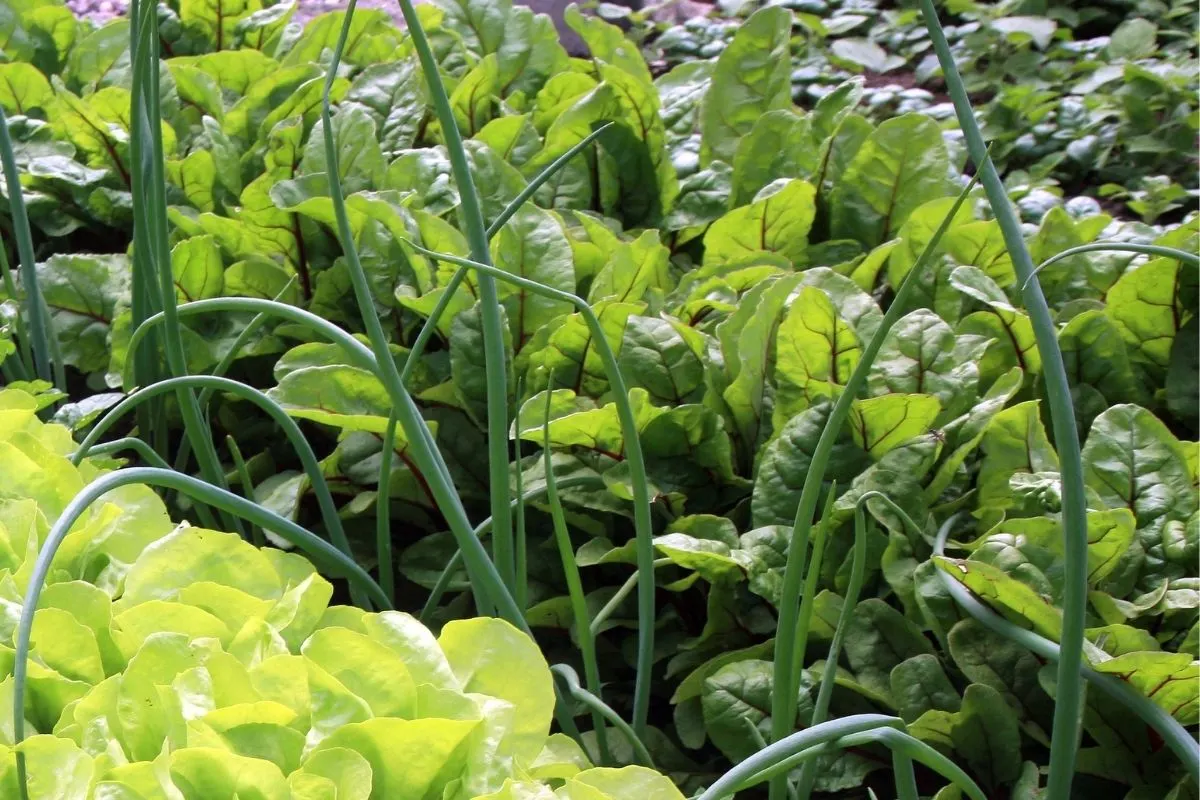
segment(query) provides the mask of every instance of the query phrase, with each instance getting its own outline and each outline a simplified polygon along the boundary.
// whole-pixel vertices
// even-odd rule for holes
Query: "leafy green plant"
[[[150,466],[122,469],[81,489],[91,498],[138,481],[165,489],[172,512],[210,527],[235,516],[283,550],[298,547],[362,609],[327,612],[349,631],[374,608],[415,608],[434,631],[482,613],[533,633],[552,674],[560,745],[606,766],[655,765],[688,794],[761,791],[897,793],[942,785],[942,797],[1038,792],[1047,762],[1057,791],[1071,775],[1115,796],[1185,796],[1196,769],[1189,748],[1196,719],[1195,442],[1197,217],[1157,228],[1115,220],[1094,203],[1060,200],[1041,167],[999,182],[972,131],[967,144],[991,203],[982,203],[963,174],[963,141],[943,110],[843,73],[824,92],[799,93],[787,56],[827,59],[823,41],[888,23],[898,34],[919,30],[915,9],[890,10],[837,32],[815,17],[772,6],[731,27],[729,45],[657,76],[615,26],[570,12],[592,58],[567,58],[547,19],[497,1],[406,7],[411,38],[380,12],[350,9],[290,27],[287,7],[238,11],[223,26],[187,3],[83,33],[73,61],[34,46],[18,69],[29,91],[0,101],[11,117],[14,159],[30,212],[35,263],[6,281],[0,339],[7,382],[24,376],[30,273],[50,310],[49,356],[72,394],[56,414],[84,443],[58,445],[86,466],[129,452]],[[1002,9],[958,7],[1018,65],[1046,51]],[[1081,679],[1101,688],[1083,699],[1081,750],[1073,760],[1051,728]],[[587,791],[547,772],[536,786],[495,786],[499,798]],[[25,383],[36,412],[64,398],[45,384]],[[1141,59],[1137,27],[1122,34],[1119,59]],[[834,58],[844,66],[870,48],[840,46]],[[1070,560],[1057,532],[1068,522],[1076,535]],[[27,691],[36,694],[36,625]],[[235,440],[223,463],[213,440]],[[172,340],[184,361],[163,365]],[[19,11],[21,31],[43,23]]]

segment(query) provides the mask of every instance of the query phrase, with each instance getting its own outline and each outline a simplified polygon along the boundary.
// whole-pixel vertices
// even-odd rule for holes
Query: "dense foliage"
[[[828,413],[894,296],[964,186],[964,154],[950,114],[930,97],[881,88],[879,75],[911,66],[922,84],[937,81],[916,13],[858,1],[760,10],[735,25],[691,24],[650,42],[673,66],[656,78],[636,44],[606,22],[568,12],[593,57],[569,58],[548,19],[498,0],[445,0],[418,8],[437,55],[489,224],[537,173],[604,123],[612,123],[495,233],[490,256],[500,270],[585,299],[621,365],[652,486],[658,608],[650,755],[688,793],[770,740],[773,646],[785,558],[803,482]],[[629,709],[636,656],[632,476],[611,382],[584,314],[567,300],[499,283],[511,369],[511,480],[525,495],[529,583],[524,611],[545,659],[502,622],[469,621],[475,600],[454,539],[403,434],[388,487],[377,484],[392,398],[378,378],[300,326],[226,313],[183,318],[188,370],[227,369],[303,421],[359,562],[376,570],[375,513],[386,498],[398,555],[397,606],[417,610],[437,591],[421,620],[443,631],[437,642],[410,617],[325,607],[333,589],[299,558],[219,534],[173,529],[150,491],[138,492],[132,538],[83,547],[41,608],[86,644],[36,649],[30,722],[50,759],[70,749],[82,776],[233,775],[241,757],[262,758],[279,786],[336,779],[298,759],[338,748],[319,768],[402,781],[372,754],[444,734],[447,754],[421,780],[463,780],[453,798],[492,791],[497,777],[570,778],[588,759],[557,734],[543,756],[551,706],[545,661],[581,664],[571,596],[545,492],[549,449],[611,707]],[[851,576],[854,509],[862,502],[871,516],[863,588],[845,631],[831,715],[876,711],[901,716],[914,736],[955,758],[991,796],[1034,797],[1049,744],[1056,675],[1040,658],[968,617],[949,596],[947,575],[1015,623],[1057,641],[1063,585],[1059,458],[1047,429],[1042,362],[1003,233],[980,196],[956,212],[911,305],[888,335],[830,461],[820,505],[827,528],[796,725],[807,725]],[[1069,375],[1088,490],[1088,660],[1193,729],[1200,719],[1200,512],[1197,501],[1198,269],[1174,258],[1099,251],[1074,254],[1039,272]],[[160,5],[161,95],[175,285],[180,303],[226,296],[277,298],[359,333],[363,329],[330,198],[319,111],[326,66],[344,14],[290,27],[288,5],[184,3]],[[1097,240],[1200,249],[1200,223],[1140,181],[1161,173],[1193,190],[1196,124],[1194,40],[1167,35],[1195,19],[1173,10],[1122,23],[1105,8],[1029,12],[962,2],[954,43],[965,66],[986,50],[991,60],[970,73],[985,128],[1021,204],[1034,263]],[[489,514],[483,321],[476,275],[448,289],[455,268],[412,247],[468,257],[461,199],[411,40],[382,11],[357,11],[333,90],[332,130],[355,243],[393,350],[473,520]],[[0,11],[0,106],[8,116],[39,254],[37,273],[69,380],[57,418],[80,434],[129,390],[133,173],[128,21],[93,29],[53,2],[22,0]],[[1089,692],[1077,784],[1109,797],[1194,797],[1175,755],[1126,709]],[[267,508],[329,536],[307,476],[275,423],[242,398],[218,391],[208,406],[214,432],[236,440],[226,479]],[[0,486],[0,497],[32,498],[50,522],[87,477],[49,477],[73,446],[63,428],[43,427],[53,447],[13,434],[0,442],[0,469],[31,478]],[[874,785],[890,762],[871,746],[821,756],[816,788],[835,793]],[[1119,182],[1148,223],[1115,219],[1094,202],[1061,202],[1050,179],[1075,192]],[[470,717],[490,702],[537,706],[529,731],[505,730],[508,711],[416,731],[392,717]],[[5,290],[0,338],[6,381],[17,382],[20,281]],[[172,685],[153,721],[120,721],[126,686]],[[494,686],[467,681],[487,636],[513,643]],[[308,675],[309,695],[281,698],[253,679],[273,663]],[[167,678],[127,679],[149,643],[166,650]],[[10,528],[8,601],[19,604],[29,544],[14,545]],[[420,324],[453,291],[430,348],[408,364]],[[226,697],[209,663],[248,673],[256,692]],[[7,394],[0,426],[36,425],[26,395]],[[437,714],[395,677],[421,669]],[[194,561],[196,576],[221,573],[201,590],[180,584],[177,565]],[[56,389],[25,382],[45,408],[63,398]],[[126,767],[89,735],[119,742]],[[614,734],[614,761],[639,761]],[[1074,26],[1112,37],[1075,42]],[[175,420],[165,438],[180,469]],[[950,533],[949,556],[934,549],[941,528]]]
[[[1195,3],[1122,0],[1076,4],[1024,0],[993,3],[960,0],[944,4],[959,17],[945,28],[996,159],[1009,172],[1008,187],[1032,223],[1050,206],[1072,199],[1083,210],[1116,200],[1146,222],[1195,204],[1197,167],[1195,139],[1200,127],[1195,32],[1198,20]],[[793,46],[793,98],[810,105],[851,75],[865,73],[869,84],[864,100],[865,115],[877,122],[912,110],[945,121],[955,113],[942,90],[939,67],[915,4],[879,2],[875,0],[792,0],[781,4],[794,9],[804,34]],[[647,49],[667,64],[721,53],[752,3],[721,2],[720,8],[735,16],[698,18],[660,32],[645,26],[638,33],[651,38]]]
[[[349,800],[392,797],[507,800],[553,797],[544,780],[562,782],[561,799],[614,800],[633,796],[683,800],[669,780],[641,767],[593,768],[579,746],[561,734],[548,734],[555,699],[549,667],[533,641],[504,621],[488,618],[453,621],[436,637],[409,614],[328,605],[334,589],[302,556],[248,544],[236,535],[172,524],[160,498],[146,486],[134,485],[111,492],[75,525],[56,558],[34,619],[27,724],[41,732],[21,744],[31,776],[30,797],[37,800],[279,798]],[[36,420],[37,400],[20,390],[0,390],[0,447],[7,468],[21,462],[0,491],[0,542],[5,558],[1,588],[7,608],[20,608],[36,549],[74,494],[103,470],[88,461],[76,469],[66,457],[76,448],[67,429]],[[0,786],[5,797],[19,797],[11,727],[0,736]],[[5,711],[11,713],[13,677],[0,681]],[[12,640],[16,620],[5,615],[4,640]],[[3,646],[9,673],[14,651]]]

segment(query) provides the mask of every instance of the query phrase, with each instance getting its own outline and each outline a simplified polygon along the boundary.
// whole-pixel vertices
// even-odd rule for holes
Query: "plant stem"
[[[509,463],[508,389],[503,317],[494,279],[480,275],[479,289],[487,387],[487,424],[491,511],[494,522],[494,553],[497,570],[510,593],[515,585],[515,568],[508,471]],[[466,152],[437,63],[411,0],[398,0],[402,13],[420,63],[445,142],[453,176],[460,195],[459,220],[464,228],[472,257],[478,262],[491,264],[488,235]],[[350,0],[343,32],[347,31],[355,0]],[[336,53],[330,75],[334,73],[341,48]],[[326,118],[328,104],[326,92]]]
[[[1051,313],[1034,273],[1034,266],[1016,215],[1002,181],[990,157],[965,88],[931,0],[919,1],[970,154],[991,204],[1018,277],[1023,280],[1022,295],[1034,332],[1035,340],[1042,357],[1047,402],[1056,448],[1060,457],[1063,501],[1064,568],[1062,597],[1063,623],[1046,800],[1069,800],[1079,740],[1084,685],[1080,677],[1083,659],[1088,574],[1086,500],[1080,447],[1068,379],[1057,339],[1057,333]]]
[[[7,121],[4,111],[0,107],[0,159],[8,192],[11,218],[19,255],[22,283],[25,289],[27,301],[26,315],[28,319],[33,356],[33,371],[40,380],[50,381],[52,376],[48,338],[53,334],[50,322],[46,315],[37,274],[31,232]]]
[[[256,503],[253,483],[248,468],[235,439],[231,436],[226,436],[226,444],[235,468],[242,486],[242,492],[246,499]],[[266,543],[264,535],[259,527],[252,524],[249,529],[251,540],[254,545],[261,547]]]
[[[629,393],[614,353],[608,343],[598,319],[588,303],[577,296],[472,260],[430,250],[408,241],[408,246],[425,255],[485,273],[538,294],[568,302],[578,308],[588,325],[612,389],[612,401],[616,406],[623,437],[633,494],[636,560],[641,577],[638,583],[639,633],[634,705],[633,726],[640,736],[644,733],[649,707],[651,674],[653,663],[654,621],[656,617],[654,574],[654,553],[649,486],[636,422],[629,399]]]

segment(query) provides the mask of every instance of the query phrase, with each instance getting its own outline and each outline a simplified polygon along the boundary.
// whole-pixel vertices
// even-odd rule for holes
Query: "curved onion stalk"
[[[835,682],[841,650],[846,630],[853,615],[864,580],[867,544],[867,523],[864,510],[865,502],[874,497],[886,497],[881,492],[870,491],[859,498],[854,510],[854,538],[851,574],[836,628],[830,646],[810,724],[814,726],[825,722]],[[798,794],[800,800],[806,800],[810,796],[815,777],[815,762],[809,761],[803,768],[800,776]]]
[[[142,484],[167,488],[187,494],[225,512],[238,515],[277,534],[311,555],[319,563],[336,566],[343,577],[373,600],[379,608],[390,609],[387,598],[379,587],[359,565],[327,542],[296,524],[232,493],[195,478],[171,470],[137,467],[109,473],[92,482],[73,498],[51,528],[35,562],[21,610],[15,645],[13,728],[15,744],[25,739],[24,702],[32,626],[40,595],[56,554],[73,525],[95,501],[107,493],[125,485]],[[23,798],[28,799],[24,753],[17,747],[16,752],[18,780]]]
[[[421,622],[428,625],[433,613],[447,590],[454,573],[458,570],[462,562],[462,551],[456,549],[439,576],[419,616]],[[568,477],[557,483],[557,488],[564,489],[579,487],[596,488],[604,488],[605,484],[601,478],[590,476]],[[514,510],[525,504],[546,494],[548,488],[544,485],[522,493],[511,501]],[[491,518],[487,517],[474,530],[475,535],[481,538],[489,532],[491,527]]]
[[[163,337],[169,370],[175,376],[187,375],[187,365],[176,307],[176,290],[168,241],[161,112],[159,108],[159,87],[158,30],[155,18],[156,4],[142,0],[135,8],[131,30],[133,62],[130,153],[138,165],[130,171],[134,213],[134,259],[146,265],[158,278],[158,300],[165,318]],[[225,488],[224,476],[208,425],[191,390],[182,384],[176,392],[186,434],[192,444],[203,478],[215,486]],[[231,515],[222,515],[229,528],[245,535],[240,519]],[[144,289],[149,292],[149,278]]]
[[[514,444],[514,452],[516,469],[512,472],[516,499],[514,511],[514,521],[515,547],[514,558],[515,576],[514,595],[518,606],[523,609],[527,608],[528,598],[528,543],[524,496],[524,471],[522,467],[521,443],[519,439]],[[516,391],[516,406],[514,416],[514,426],[518,432],[522,430],[521,421],[521,399],[524,395],[524,380],[523,375],[518,381]],[[464,268],[459,267],[458,273],[464,272]],[[549,468],[546,475],[550,475]]]
[[[849,414],[852,403],[865,383],[868,372],[889,331],[902,315],[920,274],[933,258],[942,237],[976,183],[973,178],[963,190],[899,287],[875,334],[865,347],[859,361],[834,405],[813,453],[811,465],[804,481],[789,549],[782,590],[774,665],[774,686],[772,702],[772,739],[779,742],[792,730],[798,699],[795,661],[800,617],[801,581],[804,571],[804,551],[800,544],[806,541],[819,498],[824,474],[835,442]],[[771,800],[782,800],[786,787],[782,779],[772,782]]]
[[[30,228],[7,121],[4,111],[0,108],[0,159],[9,197],[10,212],[19,255],[22,281],[28,302],[26,310],[32,349],[32,368],[37,377],[50,382],[52,376],[49,343],[49,337],[53,335],[50,320],[46,314],[36,270],[35,259]]]
[[[552,374],[547,389],[543,427],[547,443],[543,451],[547,500],[550,507],[554,535],[566,581],[575,624],[576,636],[584,669],[588,692],[599,701],[601,697],[601,684],[594,639],[581,578],[559,496],[552,464],[552,451],[548,444],[553,382]],[[612,763],[603,716],[596,706],[592,705],[594,730],[597,740],[601,763]]]
[[[93,457],[112,453],[127,449],[135,452],[148,464],[152,467],[167,470],[172,469],[165,460],[144,441],[135,437],[124,437],[90,447],[89,455]]]
[[[883,727],[902,728],[904,724],[901,718],[877,714],[858,714],[826,722],[789,735],[750,756],[722,775],[699,796],[696,800],[725,800],[744,788],[774,777],[785,777],[787,771],[796,764],[792,757],[811,749],[813,755],[824,750],[818,746],[830,743],[849,735]]]
[[[629,393],[616,359],[608,343],[598,319],[586,301],[571,293],[555,289],[472,260],[433,251],[406,240],[407,245],[423,255],[484,273],[532,292],[568,302],[578,308],[588,324],[612,388],[613,401],[616,406],[626,448],[626,461],[629,465],[633,493],[637,569],[643,575],[638,584],[638,632],[639,636],[633,722],[634,729],[640,733],[644,732],[649,701],[650,678],[653,661],[653,630],[656,611],[654,602],[655,588],[653,577],[654,550],[648,484],[637,426],[629,400]]]
[[[1034,266],[1016,215],[1000,177],[987,152],[987,148],[933,5],[933,0],[919,1],[970,155],[983,184],[1017,274],[1023,281],[1022,297],[1033,328],[1036,343],[1042,358],[1047,401],[1056,448],[1060,457],[1063,494],[1064,573],[1063,578],[1063,624],[1046,800],[1068,800],[1073,779],[1079,740],[1084,684],[1080,676],[1083,660],[1088,578],[1086,503],[1081,452],[1070,388],[1053,318],[1034,273]]]
[[[934,748],[900,729],[887,727],[882,727],[843,737],[838,744],[844,748],[856,747],[866,744],[878,744],[888,747],[894,754],[902,754],[906,760],[919,762],[936,772],[956,786],[972,800],[987,800],[987,796],[972,778],[956,764]],[[897,783],[898,791],[901,786]],[[912,797],[917,798],[915,792]]]
[[[1081,666],[1080,673],[1093,687],[1124,706],[1135,714],[1158,734],[1182,762],[1195,783],[1200,784],[1200,745],[1177,720],[1144,695],[1117,677],[1097,672],[1086,666]],[[1032,631],[1016,625],[996,613],[976,598],[970,590],[939,569],[937,573],[943,586],[959,606],[984,627],[1019,644],[1042,658],[1061,663],[1061,649],[1058,644]],[[950,531],[958,515],[948,519],[940,529],[934,544],[933,552],[935,556],[943,556]]]
[[[495,550],[498,572],[508,592],[514,587],[513,542],[509,500],[508,393],[504,322],[494,280],[480,277],[479,292],[485,362],[488,450],[491,510],[495,525]],[[459,190],[460,202],[457,214],[475,260],[490,264],[489,243],[480,202],[463,143],[437,63],[411,0],[400,0],[401,10],[420,63],[433,106],[441,127],[454,180]],[[373,306],[367,288],[367,282],[352,248],[350,228],[345,214],[329,112],[329,96],[349,30],[356,0],[349,0],[342,30],[332,56],[323,95],[322,111],[327,169],[340,234],[355,285],[355,293],[364,316],[374,318]],[[379,346],[372,328],[382,329],[376,321],[367,325],[368,334],[377,350]]]
[[[604,718],[626,737],[635,755],[645,766],[654,769],[655,765],[648,749],[630,725],[623,720],[613,709],[592,693],[581,686],[577,674],[569,665],[557,664],[551,667],[552,673],[563,682],[572,698],[586,706],[594,713]],[[597,729],[597,737],[601,737],[602,727]]]
[[[283,431],[299,457],[319,504],[325,524],[334,543],[347,557],[351,557],[351,551],[338,511],[313,450],[297,424],[276,402],[259,390],[231,379],[206,375],[192,375],[166,379],[127,396],[105,413],[95,424],[72,456],[72,463],[78,466],[93,444],[125,414],[150,398],[166,393],[180,391],[181,387],[189,392],[195,387],[204,387],[230,393],[259,406]],[[351,586],[356,604],[363,605],[367,598]]]
[[[1197,255],[1177,248],[1146,244],[1101,241],[1069,248],[1047,259],[1035,268],[1021,286],[1023,292],[1041,270],[1072,256],[1093,252],[1126,252],[1171,258],[1195,266],[1200,266],[1200,259]]]
[[[896,749],[892,749],[891,753],[893,768],[893,778],[897,796],[897,800],[920,800],[912,760],[907,755]],[[812,768],[815,762],[809,762],[803,767],[806,771]]]

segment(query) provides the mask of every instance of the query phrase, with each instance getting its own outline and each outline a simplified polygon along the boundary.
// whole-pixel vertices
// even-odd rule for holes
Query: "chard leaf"
[[[948,156],[938,125],[923,115],[909,114],[883,123],[868,136],[838,179],[831,201],[831,238],[856,240],[869,248],[891,239],[916,208],[929,201],[952,194],[952,187],[948,175]]]
[[[1111,507],[1128,509],[1135,515],[1139,542],[1160,560],[1163,527],[1169,522],[1187,520],[1198,506],[1183,447],[1162,422],[1143,408],[1132,405],[1116,405],[1096,418],[1083,449],[1084,476],[1088,486],[1096,491],[1104,503]]]
[[[947,712],[957,712],[961,706],[961,698],[942,668],[936,656],[928,653],[913,656],[897,664],[890,673],[890,693],[898,708],[899,715],[908,722],[914,721],[927,711],[934,709]]]
[[[1108,315],[1116,325],[1129,348],[1130,357],[1148,375],[1155,385],[1160,385],[1169,366],[1172,343],[1190,312],[1194,314],[1194,306],[1189,310],[1188,306],[1197,293],[1197,271],[1195,267],[1181,264],[1170,258],[1158,258],[1127,272],[1113,285],[1106,298]]]
[[[735,208],[750,203],[762,188],[780,178],[810,178],[816,169],[816,153],[811,149],[810,138],[811,121],[789,109],[768,111],[756,120],[750,130],[738,143],[733,160],[733,184],[728,203]]]
[[[740,138],[749,132],[764,113],[791,108],[790,64],[789,59],[792,14],[779,6],[757,10],[737,31],[733,39],[718,58],[710,87],[702,104],[700,124],[702,138],[701,163],[706,164],[715,158],[733,164]]]
[[[839,316],[835,307],[826,294],[815,287],[806,286],[801,288],[778,329],[775,375],[777,389],[773,423],[776,430],[781,429],[786,421],[821,398],[833,398],[849,379],[861,352],[861,344],[853,329]]]
[[[815,212],[815,190],[811,184],[800,180],[789,180],[772,184],[763,189],[749,205],[734,209],[715,221],[704,236],[704,264],[708,265],[740,260],[761,253],[777,253],[798,265],[805,263],[809,232],[812,226]]]

